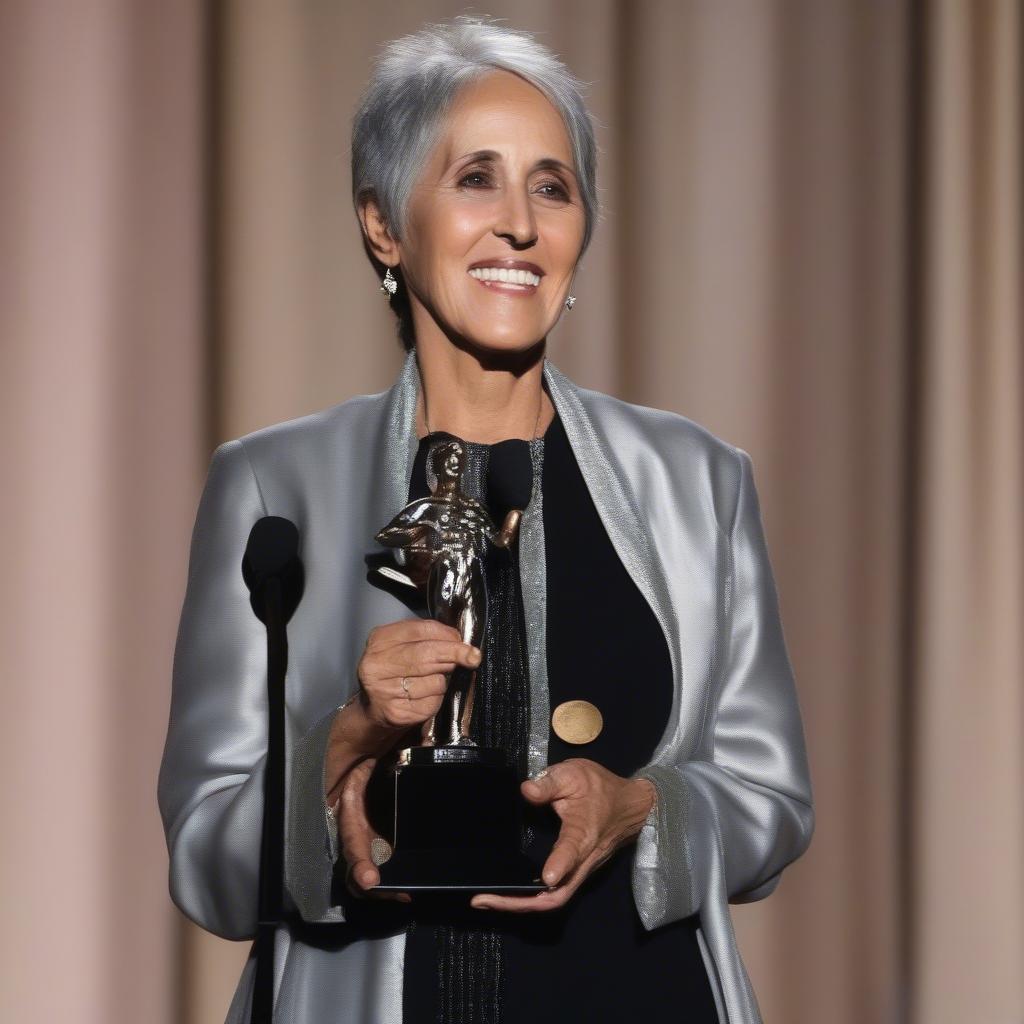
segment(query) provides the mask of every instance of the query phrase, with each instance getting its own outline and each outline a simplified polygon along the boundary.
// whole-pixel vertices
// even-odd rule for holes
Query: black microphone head
[[[299,533],[294,523],[282,517],[266,516],[256,522],[251,530],[242,562],[242,576],[251,593],[250,602],[257,617],[266,622],[267,583],[276,578],[280,587],[283,621],[290,620],[302,596],[304,585],[304,570],[298,553]]]

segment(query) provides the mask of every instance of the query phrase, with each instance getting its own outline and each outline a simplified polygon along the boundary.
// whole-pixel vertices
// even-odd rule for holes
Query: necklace
[[[538,431],[539,423],[543,406],[543,398],[544,394],[542,385],[540,396],[538,410],[533,429],[533,439],[536,440]],[[433,432],[430,425],[428,413],[427,400],[425,387],[422,387],[423,401],[424,419],[428,436]]]

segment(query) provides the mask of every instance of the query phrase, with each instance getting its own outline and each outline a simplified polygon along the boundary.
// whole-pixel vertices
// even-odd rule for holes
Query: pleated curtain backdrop
[[[928,8],[921,28],[916,217],[913,229],[912,424],[904,441],[912,468],[913,491],[906,521],[908,542],[905,761],[907,784],[903,877],[910,1005],[917,1021],[1013,1021],[1024,1017],[1024,633],[1024,416],[1021,409],[1024,380],[1024,213],[1023,6],[1010,0],[969,4],[946,0]]]
[[[364,257],[350,201],[348,135],[355,102],[381,43],[469,9],[538,33],[585,82],[598,123],[603,219],[576,281],[577,302],[549,338],[550,358],[579,383],[687,415],[751,453],[807,735],[818,823],[813,843],[766,902],[732,907],[741,949],[767,1023],[968,1024],[1024,1020],[1024,750],[1022,314],[1022,13],[1018,0],[570,0],[477,6],[406,0],[386,5],[258,0],[141,5],[125,0],[8,0],[0,9],[0,146],[0,367],[6,521],[0,670],[7,712],[0,721],[0,895],[5,911],[0,1020],[212,1024],[222,1021],[249,943],[226,943],[185,922],[166,897],[167,862],[155,794],[191,525],[210,452],[219,441],[389,385],[402,357],[384,299]]]

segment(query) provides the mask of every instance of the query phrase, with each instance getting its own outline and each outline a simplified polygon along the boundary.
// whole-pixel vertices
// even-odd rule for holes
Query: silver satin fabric
[[[251,526],[265,514],[289,517],[299,529],[307,588],[289,627],[287,690],[286,889],[290,907],[308,922],[342,922],[342,908],[330,904],[330,881],[339,848],[324,807],[323,755],[333,716],[357,686],[356,667],[370,628],[413,615],[398,599],[368,583],[364,555],[374,549],[372,537],[405,504],[417,442],[414,423],[419,371],[411,352],[392,388],[223,443],[212,457],[192,536],[189,571],[174,660],[171,714],[157,792],[170,855],[170,893],[177,907],[200,926],[227,939],[255,937],[266,720],[266,642],[264,629],[251,610],[239,567]],[[576,385],[545,359],[545,380],[608,536],[666,633],[675,681],[670,721],[649,765],[635,773],[652,781],[659,797],[636,842],[631,884],[638,913],[647,930],[699,912],[698,938],[722,1024],[760,1024],[760,1013],[735,940],[728,904],[762,899],[776,888],[783,869],[806,850],[814,829],[811,783],[794,679],[785,644],[749,456],[683,416],[631,404]],[[275,961],[275,1014],[291,1024],[400,1024],[405,930],[322,951],[280,926]],[[531,672],[530,769],[546,764],[549,707],[546,675],[544,553],[538,457],[535,461],[534,494],[521,526],[520,553]],[[243,970],[227,1023],[247,1023],[254,978],[253,961]]]
[[[546,643],[546,557],[543,521],[543,496],[541,487],[544,453],[543,438],[530,441],[533,472],[531,497],[519,526],[519,564],[527,648],[530,701],[529,735],[527,749],[527,771],[531,776],[546,767],[550,720]]]

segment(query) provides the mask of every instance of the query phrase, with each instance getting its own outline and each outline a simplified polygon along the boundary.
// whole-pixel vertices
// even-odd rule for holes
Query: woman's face
[[[418,345],[426,333],[443,335],[492,352],[524,351],[545,337],[562,313],[583,239],[585,220],[569,139],[559,114],[540,91],[520,77],[506,71],[496,71],[465,87],[454,102],[443,136],[428,159],[410,198],[407,237],[398,247],[401,268],[409,291]],[[486,283],[474,269],[483,266],[500,267],[510,261],[523,261],[539,278],[539,284]]]

